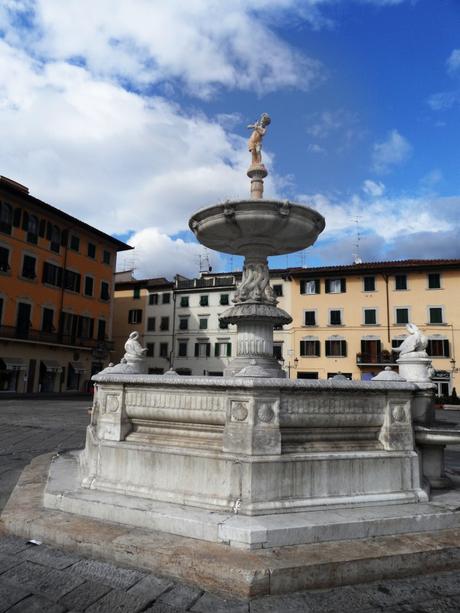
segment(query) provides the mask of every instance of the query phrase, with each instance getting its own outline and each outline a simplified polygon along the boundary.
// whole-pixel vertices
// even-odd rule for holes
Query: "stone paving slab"
[[[107,594],[111,590],[110,586],[93,581],[86,581],[80,585],[70,592],[69,592],[60,599],[60,603],[72,610],[77,611],[84,611],[91,605]]]
[[[18,602],[24,600],[31,593],[26,588],[16,585],[8,581],[0,576],[0,613],[3,613],[13,606]]]

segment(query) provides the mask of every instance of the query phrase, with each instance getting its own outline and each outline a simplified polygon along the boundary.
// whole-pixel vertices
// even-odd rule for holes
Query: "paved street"
[[[42,545],[29,544],[23,539],[0,535],[0,613],[7,611],[17,613],[47,612],[52,613],[83,611],[94,613],[106,613],[149,611],[160,613],[176,613],[185,611],[223,613],[252,612],[256,613],[297,612],[345,613],[349,612],[426,613],[460,612],[460,571],[319,591],[301,592],[287,596],[261,598],[250,602],[230,601],[170,579],[83,558]],[[0,508],[4,505],[23,467],[35,456],[46,452],[82,447],[84,443],[84,430],[88,420],[88,401],[56,400],[10,401],[4,400],[0,402]],[[451,448],[448,452],[450,469],[460,472],[460,449]],[[448,412],[439,415],[451,421],[460,421],[460,413]]]

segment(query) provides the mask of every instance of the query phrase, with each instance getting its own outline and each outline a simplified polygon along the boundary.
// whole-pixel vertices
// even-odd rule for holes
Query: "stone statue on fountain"
[[[254,199],[261,199],[263,196],[263,180],[268,174],[266,169],[262,161],[262,142],[267,130],[268,125],[271,123],[271,117],[266,113],[262,113],[261,117],[253,124],[248,125],[248,128],[253,130],[248,142],[248,148],[251,153],[252,157],[251,165],[246,174],[251,178],[251,197]]]

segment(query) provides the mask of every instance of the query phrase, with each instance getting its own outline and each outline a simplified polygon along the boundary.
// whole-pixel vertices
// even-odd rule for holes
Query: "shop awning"
[[[62,372],[62,368],[58,362],[54,360],[43,360],[43,365],[44,363],[47,372],[57,373],[61,373]]]
[[[27,370],[27,365],[24,359],[22,358],[8,358],[4,357],[6,358],[2,358],[5,365],[6,370],[16,371]]]
[[[82,374],[86,372],[87,370],[85,366],[82,362],[70,362],[71,365],[74,371],[78,374]]]

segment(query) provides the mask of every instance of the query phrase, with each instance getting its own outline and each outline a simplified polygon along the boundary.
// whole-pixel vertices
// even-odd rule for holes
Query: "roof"
[[[31,204],[41,209],[45,212],[53,215],[64,220],[73,226],[77,226],[88,232],[96,235],[105,241],[115,246],[118,251],[123,251],[133,249],[133,247],[76,218],[53,206],[29,194],[29,189],[13,180],[0,175],[0,188],[20,198],[21,200]]]
[[[139,288],[151,289],[158,288],[172,288],[174,285],[174,283],[162,277],[157,278],[143,279],[133,279],[129,281],[125,281],[117,282],[115,276],[115,291],[119,290]]]
[[[303,277],[317,275],[324,275],[340,273],[355,274],[361,274],[365,272],[395,272],[403,270],[416,270],[425,271],[428,269],[460,269],[460,259],[409,259],[403,260],[368,262],[364,262],[356,264],[340,265],[306,268],[301,267],[284,269],[285,274],[295,277]],[[272,270],[271,273],[283,272],[283,270]]]

